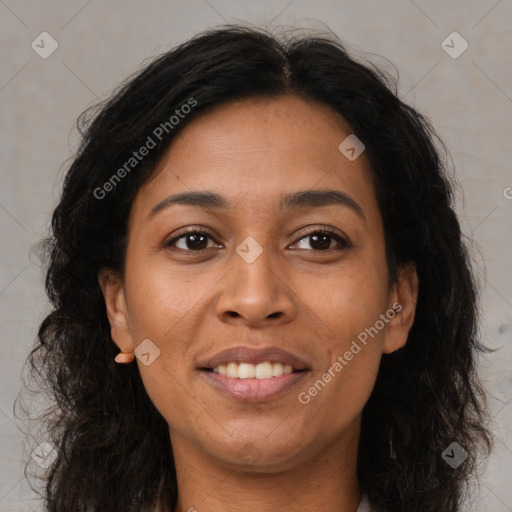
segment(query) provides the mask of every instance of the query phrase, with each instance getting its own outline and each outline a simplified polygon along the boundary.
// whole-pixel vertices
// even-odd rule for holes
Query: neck
[[[178,499],[174,512],[245,512],[249,510],[257,510],[261,512],[275,512],[275,510],[286,510],[290,512],[301,512],[312,510],[322,510],[322,512],[356,512],[361,497],[357,476],[357,450],[360,424],[359,419],[345,430],[342,436],[309,457],[302,455],[295,461],[263,467],[256,465],[250,467],[241,463],[237,464],[228,464],[206,454],[175,433],[171,433],[178,485]]]

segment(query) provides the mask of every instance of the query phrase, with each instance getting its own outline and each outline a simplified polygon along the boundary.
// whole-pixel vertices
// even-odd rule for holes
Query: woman
[[[57,455],[47,477],[47,511],[342,511],[459,512],[481,449],[490,449],[492,439],[485,425],[485,401],[475,368],[477,351],[485,350],[476,339],[477,297],[472,271],[452,203],[452,191],[443,162],[434,143],[435,133],[424,116],[398,100],[395,83],[380,71],[351,59],[339,41],[325,37],[297,37],[284,42],[261,30],[230,26],[203,33],[156,59],[125,83],[82,128],[83,142],[68,171],[45,247],[49,266],[45,285],[54,310],[43,320],[30,362],[50,386],[58,407],[48,426]]]

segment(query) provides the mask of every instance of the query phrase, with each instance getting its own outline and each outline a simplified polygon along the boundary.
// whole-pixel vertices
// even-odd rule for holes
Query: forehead
[[[230,206],[241,207],[249,202],[256,209],[270,203],[281,204],[283,194],[302,189],[333,188],[361,197],[373,193],[369,164],[364,153],[352,162],[340,151],[339,146],[353,131],[341,115],[322,103],[307,101],[292,95],[273,98],[252,98],[217,106],[193,120],[176,136],[156,169],[152,180],[140,190],[136,203],[143,203],[146,214],[150,206],[144,203],[161,200],[171,193],[199,190],[214,191],[228,198]]]
[[[228,157],[245,161],[257,157],[259,161],[266,154],[270,157],[277,153],[289,158],[295,154],[297,159],[301,158],[321,164],[333,156],[339,157],[338,148],[340,137],[344,138],[353,132],[343,117],[326,105],[318,102],[310,102],[293,95],[287,95],[274,98],[252,98],[221,105],[215,107],[190,123],[174,140],[167,155],[170,159],[181,150],[190,149],[209,149],[209,154],[205,155],[200,152],[187,155],[188,158],[209,159],[213,165],[219,157],[223,160]]]

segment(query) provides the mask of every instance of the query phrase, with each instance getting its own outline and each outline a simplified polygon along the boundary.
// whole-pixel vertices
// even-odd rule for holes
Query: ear
[[[394,308],[396,315],[390,319],[386,326],[383,353],[389,354],[401,348],[406,344],[409,332],[413,324],[418,296],[419,283],[416,268],[412,263],[401,267],[398,273],[397,280],[390,294],[389,307],[388,311]]]
[[[105,301],[107,314],[111,329],[111,337],[120,350],[126,353],[133,352],[135,348],[130,332],[127,308],[125,299],[123,281],[120,275],[110,269],[101,269],[98,275],[98,279]]]

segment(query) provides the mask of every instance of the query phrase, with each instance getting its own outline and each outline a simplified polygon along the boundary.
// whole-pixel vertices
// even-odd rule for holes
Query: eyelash
[[[339,246],[338,250],[347,249],[352,246],[351,242],[346,238],[338,234],[334,229],[324,227],[322,228],[314,228],[301,236],[295,243],[297,243],[316,234],[327,235],[338,241]],[[215,241],[211,235],[205,231],[195,228],[187,228],[187,229],[172,239],[165,243],[165,248],[170,248],[179,240],[180,240],[188,235],[205,235]],[[177,249],[183,251],[184,251],[190,254],[198,254],[203,252],[208,249],[195,250],[191,249]],[[311,251],[322,253],[328,253],[331,251],[336,250],[336,247],[323,250],[317,249],[311,249]]]

